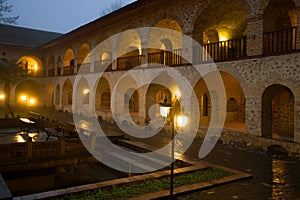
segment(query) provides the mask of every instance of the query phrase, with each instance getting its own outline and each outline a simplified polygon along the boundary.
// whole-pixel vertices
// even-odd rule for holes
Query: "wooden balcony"
[[[247,38],[245,37],[241,37],[243,38],[229,40],[206,44],[199,48],[199,47],[193,49],[193,60],[194,64],[199,64],[209,62],[219,62],[223,61],[234,60],[243,58],[247,56],[246,47],[247,49]]]
[[[117,69],[120,70],[129,70],[133,68],[141,65],[141,55],[137,55],[135,56],[121,57],[117,59]]]
[[[275,54],[286,53],[291,52],[296,50],[296,43],[297,27],[292,27],[287,29],[270,32],[264,33],[264,54],[268,55],[269,54]]]
[[[64,66],[63,69],[63,75],[74,75],[74,66]],[[59,75],[60,75],[60,73],[56,73]],[[60,69],[59,67],[58,69]]]
[[[148,63],[163,64],[161,65],[172,66],[177,66],[182,65],[182,49],[176,49],[171,52],[162,50],[163,51],[149,53],[148,56]]]

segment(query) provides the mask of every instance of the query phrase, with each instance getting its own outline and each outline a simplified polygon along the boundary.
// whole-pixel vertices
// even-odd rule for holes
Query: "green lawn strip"
[[[130,198],[139,195],[148,193],[155,192],[162,190],[169,189],[170,183],[170,177],[168,176],[157,178],[153,178],[145,180],[127,184],[121,185],[115,185],[109,188],[93,190],[94,191],[89,191],[79,194],[74,194],[62,197],[61,199],[65,200],[86,199],[91,200],[89,199],[105,200],[123,198]],[[190,185],[201,182],[205,182],[222,178],[227,176],[232,175],[232,173],[218,168],[207,168],[200,170],[179,174],[175,174],[174,179],[174,187]]]

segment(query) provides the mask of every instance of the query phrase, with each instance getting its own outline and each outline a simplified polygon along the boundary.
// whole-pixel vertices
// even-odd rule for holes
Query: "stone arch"
[[[224,71],[219,71],[220,74],[223,80],[225,91],[226,92],[227,106],[230,106],[230,108],[227,107],[225,122],[225,126],[229,128],[234,127],[237,125],[244,128],[245,124],[245,105],[246,101],[244,92],[238,80],[233,75],[229,73]],[[200,126],[207,126],[210,122],[212,112],[214,112],[211,103],[211,98],[214,98],[217,103],[218,94],[214,91],[209,91],[207,85],[202,77],[195,85],[194,90],[198,100],[199,105],[200,121]],[[209,78],[209,76],[214,75],[215,71],[206,75],[206,78]]]
[[[295,100],[294,95],[291,90],[287,87],[283,85],[277,84],[273,84],[266,88],[262,96],[262,113],[261,122],[262,132],[262,136],[277,139],[289,140],[293,141],[294,137],[294,104]]]
[[[72,104],[73,100],[72,102],[73,89],[73,85],[70,79],[66,79],[63,85],[62,92],[62,109],[66,111],[71,112],[72,110]]]
[[[53,70],[54,72],[55,66],[55,57],[52,55],[50,55],[49,59],[48,57],[48,62],[47,66],[48,70]]]
[[[70,48],[68,48],[65,53],[64,55],[63,64],[64,67],[74,66],[75,64],[75,56],[74,51]]]
[[[201,44],[207,43],[207,36],[211,30],[215,30],[218,34],[219,42],[222,37],[222,40],[236,39],[246,35],[247,24],[248,18],[248,14],[249,8],[247,3],[245,4],[241,3],[241,1],[229,0],[220,0],[216,1],[211,1],[207,4],[206,8],[200,9],[195,16],[194,21],[193,38]]]
[[[54,104],[57,106],[61,105],[60,104],[60,99],[61,95],[60,90],[60,86],[61,85],[57,84],[55,90],[55,100]]]
[[[297,25],[297,10],[295,2],[292,0],[270,0],[268,4],[264,11],[263,17],[264,25],[264,32],[271,32],[273,31],[286,29]]]
[[[111,105],[111,91],[109,82],[105,77],[101,77],[98,82],[97,87],[96,85],[95,102],[95,108],[97,115],[98,116],[102,116],[100,117],[104,120],[112,120]]]
[[[89,45],[86,43],[82,43],[80,47],[78,52],[77,61],[78,65],[80,65],[84,63],[90,63],[90,54],[91,50]]]
[[[42,86],[36,81],[32,79],[26,79],[21,81],[16,85],[15,90],[15,103],[19,104],[20,105],[31,106],[38,105],[42,105]],[[30,100],[31,99],[35,102],[30,102]]]
[[[183,32],[182,27],[183,27],[183,23],[181,23],[181,21],[179,17],[172,15],[174,16],[170,16],[165,18],[160,19],[153,24],[155,28],[156,27],[169,29],[180,32],[181,33]]]
[[[172,94],[169,88],[166,87],[162,85],[155,83],[151,83],[148,88],[147,90],[146,97],[146,118],[145,122],[148,123],[149,123],[150,119],[154,119],[156,117],[162,117],[160,116],[160,112],[159,103],[163,102],[166,97],[167,101],[168,102],[172,102]]]
[[[51,109],[54,105],[54,86],[52,82],[49,82],[47,86],[47,95],[46,106],[51,107]]]
[[[128,88],[124,95],[124,110],[128,110],[130,114],[131,113],[138,113],[139,111],[139,93],[138,89],[132,88]]]
[[[43,74],[43,68],[42,63],[40,59],[34,56],[30,55],[26,55],[21,57],[20,57],[17,62],[18,64],[19,62],[19,66],[26,70],[28,75],[30,75],[34,76],[39,74]]]

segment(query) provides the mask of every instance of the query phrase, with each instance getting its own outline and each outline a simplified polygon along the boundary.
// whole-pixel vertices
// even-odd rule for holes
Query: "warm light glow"
[[[167,117],[170,110],[170,107],[161,106],[160,109],[160,113],[162,117],[166,118]]]
[[[0,99],[2,99],[0,100],[5,99],[5,95],[4,94],[0,94]]]
[[[188,117],[183,115],[179,115],[178,117],[177,115],[177,125],[180,127],[185,127],[188,121]]]
[[[35,71],[38,70],[38,66],[36,65],[34,65],[33,68]]]
[[[21,101],[26,101],[27,100],[27,96],[25,95],[23,95],[20,97]]]
[[[228,39],[226,36],[222,35],[220,35],[219,40],[222,41],[227,41]]]
[[[37,101],[33,98],[30,98],[29,101],[29,105],[34,105],[36,102]]]
[[[181,95],[181,93],[179,89],[178,89],[174,91],[175,98],[180,99]]]
[[[90,93],[90,89],[84,89],[83,91],[83,95],[86,95]]]

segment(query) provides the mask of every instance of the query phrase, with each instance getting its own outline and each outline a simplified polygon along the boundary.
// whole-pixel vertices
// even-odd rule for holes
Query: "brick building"
[[[139,0],[66,34],[53,36],[45,41],[34,45],[28,44],[13,45],[5,43],[5,39],[0,40],[1,59],[7,60],[13,58],[25,61],[31,77],[15,85],[11,101],[16,104],[26,84],[38,99],[40,104],[60,110],[77,113],[86,113],[91,108],[105,120],[116,120],[110,108],[114,107],[119,120],[127,120],[129,115],[137,124],[146,125],[152,120],[150,108],[165,98],[175,99],[176,81],[163,73],[164,67],[168,66],[178,71],[192,86],[198,101],[197,110],[199,114],[199,127],[207,127],[214,111],[211,101],[215,96],[207,86],[204,79],[195,75],[195,70],[216,66],[223,80],[226,94],[226,108],[225,127],[233,129],[238,126],[245,134],[300,143],[300,72],[299,64],[300,34],[299,28],[300,0],[206,0],[202,1],[188,0]],[[180,39],[172,34],[165,38],[159,35],[153,36],[151,32],[140,31],[142,27],[152,27],[171,30],[184,36]],[[115,96],[111,96],[117,84],[129,86]],[[163,87],[155,81],[170,80],[170,87]],[[145,87],[138,87],[137,79],[149,80]],[[122,76],[132,70],[133,76]],[[183,40],[187,36],[195,41]],[[198,43],[202,46],[195,48],[194,43]],[[32,40],[37,37],[31,32]],[[117,39],[111,37],[119,33]]]

